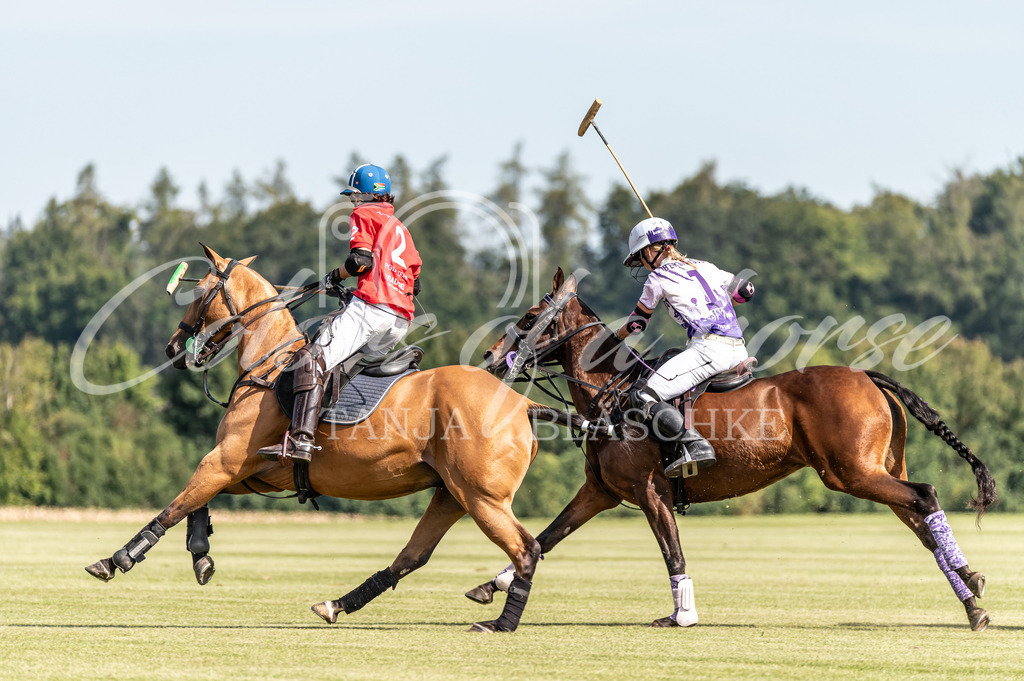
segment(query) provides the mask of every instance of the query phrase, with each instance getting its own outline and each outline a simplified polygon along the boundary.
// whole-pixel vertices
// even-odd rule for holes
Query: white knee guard
[[[694,596],[693,584],[691,579],[685,575],[675,575],[670,578],[675,609],[672,618],[680,627],[688,627],[697,624],[698,620]]]

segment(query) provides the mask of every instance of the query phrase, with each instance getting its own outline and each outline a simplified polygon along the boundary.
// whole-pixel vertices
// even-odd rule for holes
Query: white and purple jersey
[[[653,310],[662,301],[678,323],[686,329],[689,338],[707,333],[741,339],[742,333],[727,288],[734,278],[733,274],[724,271],[706,261],[688,259],[684,261],[669,260],[650,273],[647,278],[639,302],[648,309]]]

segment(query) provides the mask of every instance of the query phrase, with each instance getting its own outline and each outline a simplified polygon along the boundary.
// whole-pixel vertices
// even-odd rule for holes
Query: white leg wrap
[[[505,592],[507,592],[515,575],[514,566],[510,564],[492,580],[498,590]]]
[[[670,578],[675,609],[672,618],[680,627],[688,627],[697,624],[698,618],[695,603],[693,585],[692,580],[685,575],[677,575]]]

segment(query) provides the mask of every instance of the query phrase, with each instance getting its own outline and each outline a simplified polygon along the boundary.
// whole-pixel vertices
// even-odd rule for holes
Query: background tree
[[[1024,167],[1023,159],[986,175],[954,174],[927,205],[883,188],[865,205],[842,211],[799,187],[766,196],[740,183],[720,183],[710,162],[674,186],[646,192],[652,211],[674,223],[683,251],[734,271],[753,269],[759,295],[740,310],[763,361],[776,358],[769,373],[814,363],[852,364],[875,344],[885,349],[878,367],[938,407],[947,423],[993,469],[1004,510],[1024,509],[1024,414],[1018,391],[1024,376],[1024,310],[1014,303],[1024,292]],[[83,167],[70,198],[50,201],[35,224],[8,223],[0,240],[0,504],[163,506],[184,483],[199,458],[210,448],[223,410],[206,399],[198,373],[167,371],[129,390],[105,396],[84,394],[70,380],[71,349],[93,317],[114,295],[158,266],[200,254],[199,240],[230,257],[260,256],[255,268],[276,284],[308,280],[344,258],[349,244],[321,231],[325,213],[345,210],[334,195],[321,207],[299,199],[280,161],[251,183],[235,170],[219,197],[203,191],[196,210],[178,205],[179,188],[167,168],[158,170],[147,195],[135,205],[114,205],[102,196],[94,166]],[[479,360],[479,348],[464,348],[473,333],[505,315],[521,315],[523,304],[498,308],[510,274],[510,255],[480,211],[462,210],[447,186],[443,156],[420,171],[398,156],[389,165],[399,213],[405,217],[425,262],[419,308],[437,317],[434,329],[416,328],[407,341],[425,347],[425,367]],[[546,288],[556,265],[593,272],[581,282],[580,294],[610,324],[633,308],[641,287],[622,266],[629,230],[645,215],[627,187],[611,187],[595,215],[566,153],[537,174],[541,186],[532,193],[518,144],[498,170],[488,210],[503,210],[519,231],[530,234],[529,211],[539,217],[544,260],[537,277]],[[85,353],[86,376],[99,383],[118,383],[167,361],[162,350],[185,310],[163,292],[164,272],[146,281],[113,312]],[[553,514],[567,502],[583,478],[583,459],[571,441],[545,440],[515,503],[521,516]],[[878,506],[825,490],[812,471],[805,471],[747,498],[690,509],[695,513],[866,511]],[[947,445],[913,421],[907,438],[911,478],[935,483],[948,509],[958,508],[973,493],[973,479]],[[953,326],[918,356],[946,344],[936,356],[911,368],[893,362],[893,348],[910,329],[945,316]],[[380,503],[325,501],[330,509],[403,514],[421,512],[429,493]],[[686,340],[668,315],[658,313],[641,342],[659,352]],[[235,378],[233,362],[226,360],[210,371],[211,390],[223,399]],[[869,342],[865,327],[892,314],[902,315],[907,325],[887,327]],[[251,497],[217,499],[220,506],[261,509],[274,503]],[[300,320],[321,314],[335,303],[324,298],[298,311]],[[807,339],[819,325],[829,332],[819,344]],[[841,343],[836,328],[854,329],[860,329]],[[795,334],[800,344],[774,357]],[[511,203],[533,203],[514,215]],[[351,168],[363,161],[353,153]]]

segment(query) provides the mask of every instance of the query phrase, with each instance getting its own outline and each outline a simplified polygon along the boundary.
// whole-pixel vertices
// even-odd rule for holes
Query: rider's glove
[[[334,269],[326,275],[322,281],[322,287],[327,290],[331,290],[338,286],[341,282],[340,273],[338,269]]]

